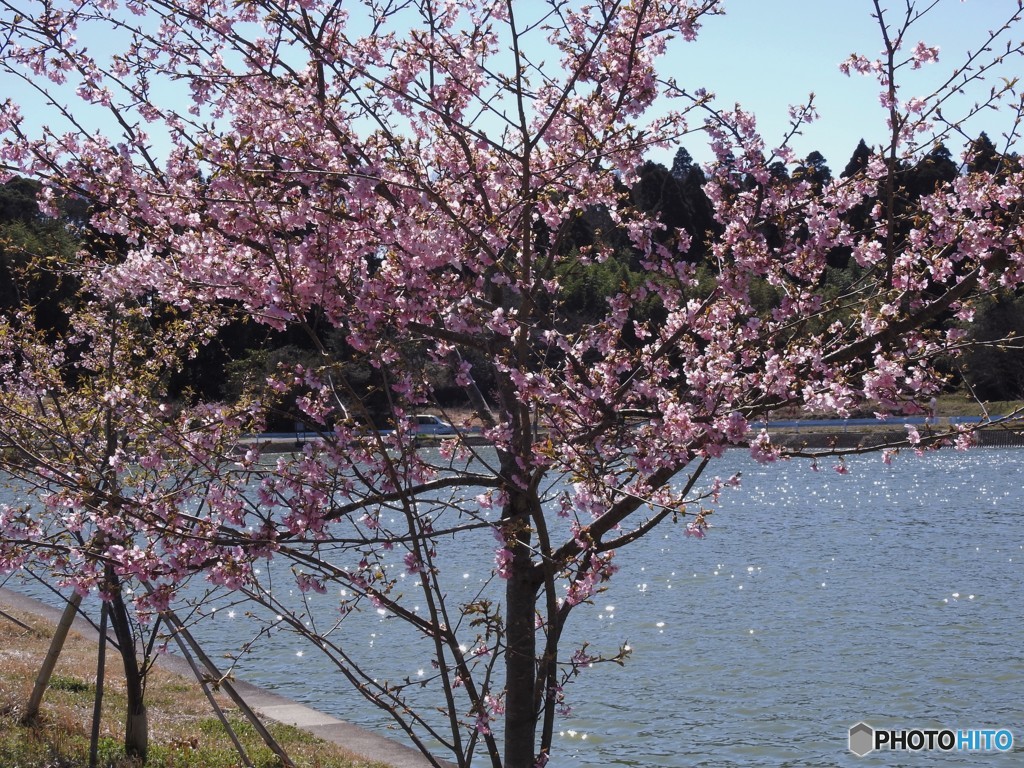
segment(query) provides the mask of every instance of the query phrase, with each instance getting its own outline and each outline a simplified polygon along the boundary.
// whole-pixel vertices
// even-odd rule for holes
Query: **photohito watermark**
[[[1006,728],[940,729],[876,729],[862,721],[850,727],[848,738],[849,751],[862,757],[876,750],[920,751],[925,750],[945,751],[1004,752],[1012,750],[1014,742],[1013,732]]]

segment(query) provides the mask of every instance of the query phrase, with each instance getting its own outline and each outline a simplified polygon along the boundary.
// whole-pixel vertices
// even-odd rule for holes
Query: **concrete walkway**
[[[280,695],[266,691],[242,681],[234,681],[235,688],[249,705],[263,717],[300,728],[322,739],[339,745],[363,759],[399,768],[428,768],[432,765],[419,751],[373,732],[318,711]],[[0,586],[0,609],[33,614],[55,624],[60,618],[61,610]],[[183,658],[170,654],[158,658],[158,663],[164,668],[186,677],[194,678],[190,667]],[[98,641],[98,631],[87,621],[79,615],[72,628],[84,637]]]

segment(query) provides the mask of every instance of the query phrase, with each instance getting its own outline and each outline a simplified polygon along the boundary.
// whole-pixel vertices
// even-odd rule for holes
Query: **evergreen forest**
[[[113,259],[127,247],[89,229],[90,203],[83,199],[62,199],[57,217],[41,214],[37,199],[40,183],[18,176],[0,186],[0,309],[11,319],[30,313],[41,333],[66,334],[65,319],[73,302],[85,301],[75,276],[76,255],[83,249],[102,249]],[[230,401],[264,387],[268,374],[287,366],[324,366],[322,350],[329,349],[333,365],[365,404],[378,426],[388,423],[386,387],[379,371],[348,350],[337,331],[311,317],[298,328],[278,330],[255,323],[239,311],[236,318],[212,327],[207,339],[197,339],[190,361],[165,385],[172,396],[183,403]],[[561,304],[550,311],[558,323],[569,329],[601,322],[609,311],[607,299],[623,286],[632,286],[642,279],[639,258],[612,212],[594,209],[581,216],[568,241],[548,244],[570,255],[596,243],[613,244],[615,256],[600,263],[569,258],[560,266]],[[683,257],[699,272],[706,263],[721,229],[704,189],[704,172],[684,147],[678,148],[671,167],[649,161],[639,168],[635,184],[621,189],[621,206],[657,214],[666,240],[685,232],[691,243]],[[1024,398],[1024,351],[1005,347],[1000,341],[1024,335],[1024,296],[1018,294],[984,297],[967,329],[971,340],[985,342],[948,372],[949,390],[965,390],[981,400],[1015,400]],[[1005,173],[1021,169],[1018,154],[1001,154],[984,132],[971,143],[962,164],[940,143],[914,162],[895,166],[892,188],[900,206],[914,212],[917,200],[970,171]],[[871,161],[871,151],[862,139],[837,177],[820,152],[813,152],[793,168],[777,162],[770,169],[776,178],[820,188],[853,175]],[[463,406],[466,395],[448,368],[429,362],[419,349],[407,349],[411,361],[421,356],[423,369],[437,393],[439,407]],[[835,248],[829,255],[826,279],[837,291],[856,282],[858,268],[847,249]],[[855,232],[871,227],[875,201],[866,198],[847,215]],[[291,430],[295,423],[293,402],[279,402],[271,428]],[[758,291],[759,309],[768,313],[778,301],[778,288],[765,284]],[[489,385],[488,370],[472,359],[474,379],[486,396]],[[659,306],[654,299],[631,310],[657,321]],[[181,309],[153,306],[153,323]],[[906,216],[896,237],[906,238],[916,223]],[[938,322],[958,322],[949,316]]]

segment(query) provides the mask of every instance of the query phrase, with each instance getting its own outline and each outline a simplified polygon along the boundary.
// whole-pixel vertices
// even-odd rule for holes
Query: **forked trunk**
[[[125,678],[127,705],[125,725],[125,753],[130,757],[140,759],[144,764],[148,751],[148,721],[144,698],[144,674],[136,652],[134,635],[131,628],[129,614],[121,593],[120,583],[112,569],[108,565],[106,577],[111,594],[109,606],[111,623],[118,643],[118,649],[122,659]]]

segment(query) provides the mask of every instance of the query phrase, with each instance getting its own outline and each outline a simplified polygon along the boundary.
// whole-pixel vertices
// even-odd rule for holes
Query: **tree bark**
[[[536,653],[536,606],[538,587],[537,570],[532,559],[529,501],[525,493],[519,492],[511,497],[506,518],[507,529],[515,532],[506,543],[514,552],[511,573],[506,585],[506,644],[505,759],[504,768],[533,768],[535,761],[535,750],[538,719],[536,690],[537,678]]]
[[[127,708],[125,724],[125,753],[130,757],[139,758],[144,764],[148,753],[148,719],[144,699],[144,675],[136,653],[135,640],[131,628],[127,607],[124,602],[119,580],[108,565],[107,572],[107,585],[111,592],[111,598],[109,602],[109,614],[123,664],[126,688]]]
[[[507,618],[506,637],[507,645],[505,653],[506,661],[505,768],[533,768],[537,723],[535,687],[536,683],[536,630],[535,626],[536,588],[519,567],[515,568],[506,585],[506,600]]]

